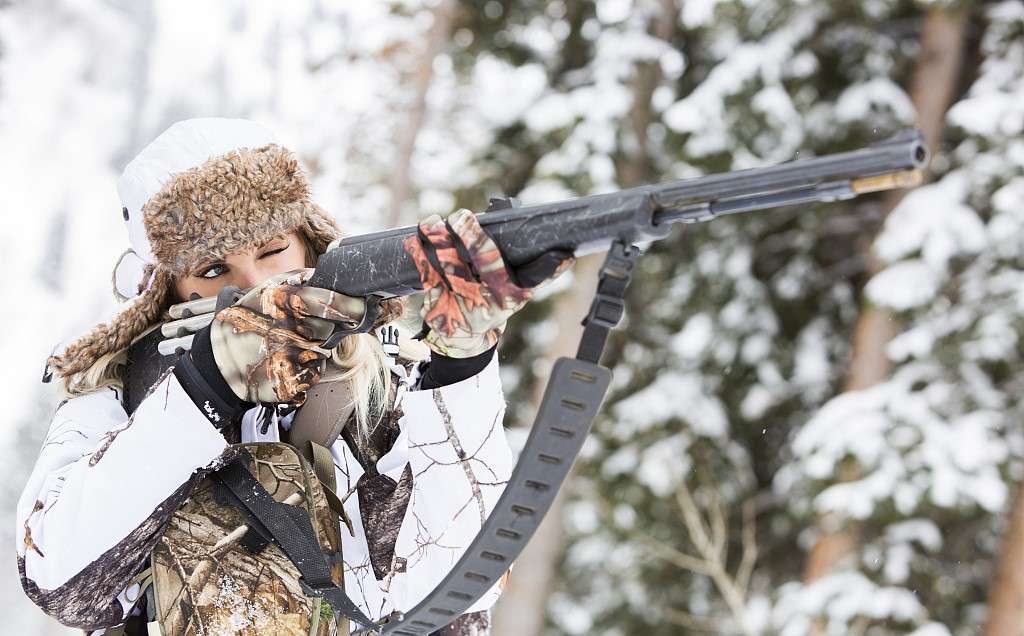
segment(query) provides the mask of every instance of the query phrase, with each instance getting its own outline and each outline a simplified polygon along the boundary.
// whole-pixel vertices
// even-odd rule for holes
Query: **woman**
[[[308,183],[295,157],[260,127],[244,120],[200,119],[175,123],[128,164],[119,184],[133,254],[144,264],[135,297],[122,312],[48,359],[48,368],[62,382],[68,398],[58,407],[39,458],[18,505],[18,563],[25,591],[38,606],[65,624],[93,631],[120,625],[141,612],[133,583],[171,516],[204,477],[224,464],[230,443],[280,440],[310,388],[328,372],[348,382],[356,403],[345,434],[330,448],[352,533],[342,532],[346,590],[364,612],[375,618],[412,607],[441,580],[476,534],[510,476],[514,461],[501,426],[505,407],[494,349],[507,319],[531,297],[468,211],[426,218],[405,247],[418,266],[425,293],[422,313],[431,358],[416,362],[412,343],[404,339],[398,361],[392,361],[373,332],[346,337],[333,352],[318,347],[335,322],[359,322],[363,301],[303,285],[315,260],[341,233],[332,218],[310,200]],[[129,415],[123,406],[127,347],[167,319],[167,307],[196,295],[210,297],[226,284],[253,289],[234,307],[220,311]],[[450,633],[487,633],[487,611],[501,593],[497,585],[450,628]],[[573,262],[568,254],[559,255],[531,273],[531,281],[551,280]],[[401,316],[403,301],[387,301],[375,328]],[[114,283],[125,281],[128,260],[121,258]]]

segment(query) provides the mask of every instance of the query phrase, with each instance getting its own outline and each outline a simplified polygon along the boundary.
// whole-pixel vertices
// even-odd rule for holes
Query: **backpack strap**
[[[344,509],[343,503],[336,492],[336,475],[334,461],[329,449],[309,439],[302,452],[310,462],[316,476],[320,483],[329,505],[345,524],[351,536],[355,536],[352,521]],[[337,555],[337,560],[341,560],[340,550]]]
[[[251,521],[269,534],[300,572],[300,583],[307,594],[325,599],[331,606],[335,613],[356,622],[368,630],[377,627],[333,580],[329,564],[318,542],[307,512],[286,504],[277,502],[243,464],[243,458],[250,456],[245,451],[242,455],[210,475],[211,479],[222,488],[232,501],[233,505],[245,514]]]
[[[309,460],[330,507],[337,515],[332,521],[338,537],[338,549],[336,553],[326,555],[330,568],[339,563],[344,564],[340,530],[339,518],[344,521],[351,535],[354,536],[352,522],[343,508],[343,504],[336,494],[336,475],[333,457],[327,448],[311,440],[306,447]],[[339,614],[337,623],[339,634],[350,634],[349,618]],[[344,575],[342,574],[340,587],[344,590]]]

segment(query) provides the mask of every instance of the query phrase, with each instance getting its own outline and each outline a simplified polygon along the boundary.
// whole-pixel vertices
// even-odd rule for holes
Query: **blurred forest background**
[[[126,241],[114,183],[128,159],[175,120],[195,116],[248,117],[266,124],[302,157],[312,176],[316,198],[352,233],[410,224],[425,214],[486,207],[487,197],[507,194],[534,203],[852,149],[914,124],[924,130],[934,155],[927,184],[913,191],[730,218],[688,228],[648,247],[630,291],[625,325],[612,336],[604,361],[616,371],[612,391],[574,474],[495,611],[496,634],[572,634],[1021,634],[1024,623],[1024,360],[1024,2],[886,0],[502,0],[225,2],[105,0],[0,0],[0,218],[6,307],[0,339],[7,410],[0,503],[9,557],[0,577],[4,633],[65,633],[27,600],[18,584],[13,547],[14,507],[58,399],[39,379],[45,357],[58,339],[113,307],[108,276]],[[554,357],[573,352],[602,256],[592,254],[513,321],[500,348],[510,436],[521,445]]]

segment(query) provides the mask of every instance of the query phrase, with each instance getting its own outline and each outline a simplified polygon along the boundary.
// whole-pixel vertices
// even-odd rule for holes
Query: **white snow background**
[[[47,0],[4,4],[0,9],[0,229],[5,307],[0,338],[0,386],[5,386],[8,425],[0,430],[0,459],[10,480],[0,493],[6,567],[0,569],[0,605],[5,611],[2,633],[41,634],[77,633],[48,620],[22,593],[13,562],[13,507],[58,397],[53,386],[40,384],[45,359],[59,340],[88,329],[117,308],[110,290],[111,268],[128,244],[115,187],[122,166],[171,122],[193,116],[249,117],[267,125],[306,162],[315,162],[314,197],[354,234],[388,226],[389,168],[396,154],[395,131],[406,119],[413,89],[398,71],[417,62],[416,42],[431,28],[428,0],[252,2]],[[861,518],[881,502],[908,513],[921,502],[998,511],[1006,504],[1006,447],[998,397],[988,396],[984,382],[970,388],[979,407],[964,413],[942,411],[943,399],[958,387],[925,363],[907,364],[885,385],[829,401],[793,441],[794,461],[774,485],[783,493],[797,482],[831,474],[843,457],[854,456],[866,468],[864,480],[832,486],[807,499],[814,510]],[[655,38],[610,33],[597,44],[595,75],[587,85],[554,92],[537,64],[514,67],[495,57],[481,55],[471,73],[458,74],[444,54],[434,62],[428,113],[411,160],[415,198],[402,208],[406,224],[417,214],[451,211],[456,189],[481,181],[474,162],[497,126],[519,120],[538,133],[578,122],[559,150],[544,156],[521,199],[539,203],[571,196],[558,177],[584,168],[595,192],[614,189],[613,132],[631,103],[624,81],[636,60],[655,60],[670,79],[684,72],[686,59]],[[895,311],[920,309],[935,300],[957,258],[984,252],[1017,256],[1024,222],[1024,178],[1019,177],[992,198],[996,214],[983,223],[968,196],[987,168],[998,173],[1003,157],[978,151],[977,171],[948,173],[942,180],[916,190],[892,213],[874,251],[891,264],[867,285],[869,300]],[[754,76],[765,84],[752,106],[788,134],[758,156],[748,153],[734,157],[737,169],[788,160],[818,122],[803,126],[782,80],[814,71],[816,60],[793,52],[819,18],[820,5],[809,2],[806,13],[768,41],[738,45],[697,90],[684,97],[658,91],[652,100],[673,132],[689,134],[686,151],[696,157],[720,152],[730,139],[724,103]],[[772,609],[763,597],[751,605],[751,623],[797,635],[826,604],[839,607],[833,617],[870,611],[923,624],[917,634],[948,634],[900,583],[907,577],[911,543],[935,552],[943,540],[929,519],[911,519],[890,527],[875,548],[888,586],[880,586],[854,571],[813,586],[784,588]],[[624,439],[667,417],[693,418],[693,428],[639,452],[631,447],[605,461],[606,474],[631,473],[656,494],[670,494],[688,469],[686,451],[696,437],[728,439],[730,426],[722,406],[695,375],[672,371],[616,406],[617,435]],[[952,123],[981,138],[1016,138],[1004,155],[1024,166],[1024,82],[1012,61],[990,65],[969,94],[949,113]],[[1024,278],[1005,271],[997,278],[979,274],[967,295],[1002,289],[1016,301],[980,321],[964,367],[1020,346],[1009,323],[1024,310]],[[913,106],[901,87],[877,77],[844,91],[832,115],[839,121],[855,121],[881,103],[903,122],[913,122]],[[894,361],[923,359],[937,340],[966,323],[941,308],[889,344]],[[711,316],[696,313],[668,343],[682,360],[717,354]],[[794,385],[813,393],[831,371],[813,326],[802,340]],[[762,372],[742,404],[743,415],[753,420],[785,396],[772,360],[763,360]],[[556,36],[539,21],[516,35],[541,56],[558,48]],[[684,2],[679,20],[691,29],[710,23],[719,1]],[[628,20],[635,3],[599,1],[597,18],[603,26]],[[725,270],[748,271],[749,254],[709,255],[705,260]],[[566,603],[566,630],[584,633],[590,620],[580,608]],[[745,357],[763,359],[769,336],[746,341]],[[734,307],[737,320],[760,319],[753,307]],[[907,386],[928,381],[930,389],[906,401]],[[613,558],[629,563],[635,557],[625,545]],[[693,176],[692,167],[674,165],[676,176]],[[597,523],[580,511],[575,524]]]

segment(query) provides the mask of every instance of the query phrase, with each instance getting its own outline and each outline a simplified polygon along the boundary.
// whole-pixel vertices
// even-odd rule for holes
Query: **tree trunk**
[[[1024,636],[1024,486],[1018,490],[1009,521],[1007,531],[1003,539],[999,556],[996,560],[997,565],[988,600],[989,612],[984,634],[988,636]]]
[[[952,103],[958,83],[963,52],[966,19],[962,11],[954,13],[934,8],[926,16],[921,33],[921,50],[915,71],[911,95],[918,117],[917,124],[924,134],[930,150],[934,155],[942,131],[946,112]],[[896,334],[896,321],[887,309],[864,304],[854,330],[851,367],[844,390],[848,392],[868,388],[883,381],[889,376],[891,365],[886,353],[886,346]],[[821,536],[812,549],[804,573],[805,582],[810,583],[836,570],[843,560],[853,557],[859,545],[859,530],[852,524],[843,525],[836,519],[827,516],[819,520]],[[846,465],[840,470],[839,481],[850,481],[858,478],[859,470],[855,465]],[[902,192],[892,191],[885,199],[886,214],[896,206],[902,197]],[[880,270],[883,265],[872,257],[870,268],[872,275]]]
[[[568,484],[568,479],[537,532],[516,563],[509,581],[494,614],[494,635],[538,636],[543,632],[546,604],[552,592],[557,573],[555,569],[563,543],[562,517]],[[650,98],[662,79],[659,65],[654,63],[637,64],[634,86],[635,99],[628,117],[626,151],[622,160],[617,163],[618,181],[624,188],[639,185],[655,178],[654,163],[648,149],[647,128],[656,119]],[[580,324],[591,303],[605,255],[598,253],[581,257],[573,267],[574,285],[559,297],[553,310],[559,338],[548,351],[549,368],[559,356],[575,356],[583,328]],[[678,12],[675,0],[659,0],[660,12],[652,18],[650,30],[654,36],[666,41],[671,41]],[[539,383],[533,397],[534,408],[539,407],[545,385]]]
[[[557,496],[538,530],[514,565],[509,581],[494,612],[494,634],[498,636],[537,636],[543,632],[546,604],[553,588],[556,574],[555,567],[563,544],[562,517],[568,484],[568,480]],[[554,311],[554,318],[559,336],[549,349],[548,361],[552,364],[557,357],[574,356],[583,329],[579,322],[586,314],[597,283],[597,273],[604,259],[604,254],[590,254],[579,259],[572,269],[574,285],[558,298]],[[534,408],[538,408],[545,384],[539,383],[533,397]]]
[[[427,32],[419,62],[413,72],[411,79],[413,95],[408,112],[408,118],[405,124],[399,131],[395,140],[395,158],[390,186],[391,202],[385,227],[397,227],[402,224],[402,209],[411,191],[411,164],[416,140],[426,118],[427,111],[426,98],[433,76],[433,64],[436,57],[443,49],[448,40],[457,4],[455,0],[441,0],[432,10],[433,21]]]

